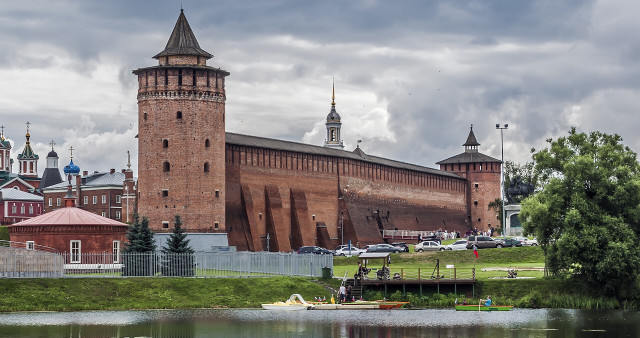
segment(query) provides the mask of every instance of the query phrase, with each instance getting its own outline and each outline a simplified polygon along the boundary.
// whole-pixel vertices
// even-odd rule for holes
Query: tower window
[[[334,142],[336,141],[336,132],[335,128],[331,128],[331,132],[330,139],[333,143]]]
[[[219,198],[219,191],[217,188],[215,191],[215,197],[218,198]]]
[[[143,115],[143,120],[145,120],[146,122],[147,118],[147,112],[144,112]]]
[[[181,111],[177,111],[176,116],[177,119],[182,119],[182,113]]]
[[[205,163],[204,164],[204,172],[206,173],[210,171],[210,167],[208,162],[207,162]]]
[[[170,172],[170,163],[167,161],[166,160],[163,164],[163,172]]]
[[[162,192],[162,197],[168,197],[168,191],[167,189],[163,189]]]
[[[211,140],[207,139],[205,141],[205,147],[208,148],[210,147],[210,141]]]
[[[192,78],[192,85],[195,86],[196,86],[197,83],[196,78],[196,71],[194,68]]]
[[[162,228],[166,228],[165,229],[169,228],[169,222],[167,221],[163,221],[162,224]]]
[[[181,86],[182,84],[182,71],[180,68],[178,76],[178,85]]]
[[[473,202],[474,206],[477,206],[478,205],[478,201],[476,200]]]
[[[168,148],[168,141],[169,140],[165,139],[162,141],[163,147],[164,148]]]

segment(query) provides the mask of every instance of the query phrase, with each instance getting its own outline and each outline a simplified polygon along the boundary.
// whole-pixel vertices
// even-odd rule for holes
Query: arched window
[[[170,163],[167,161],[166,160],[163,164],[163,172],[169,172],[170,170]]]
[[[210,147],[210,141],[211,140],[207,139],[205,141],[205,146],[206,148]]]
[[[180,111],[179,110],[176,114],[176,118],[178,119],[182,119],[182,112]]]
[[[168,141],[169,140],[165,139],[162,141],[163,147],[164,148],[168,148]]]
[[[207,162],[205,163],[204,164],[204,172],[206,173],[210,171],[210,166],[208,162]]]
[[[147,112],[144,112],[143,114],[143,118],[146,122],[147,118]]]

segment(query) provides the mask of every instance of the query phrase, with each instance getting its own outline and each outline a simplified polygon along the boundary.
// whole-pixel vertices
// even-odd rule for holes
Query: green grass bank
[[[339,287],[340,280],[335,278],[328,281],[308,278],[284,277],[267,278],[71,278],[49,279],[0,279],[0,311],[67,311],[90,310],[163,309],[211,308],[259,308],[261,303],[286,300],[292,293],[298,293],[311,301],[317,296],[330,298],[331,292]],[[420,268],[430,272],[439,259],[441,268],[450,263],[459,268],[476,268],[478,281],[474,289],[461,287],[456,290],[441,288],[439,294],[435,288],[423,288],[422,297],[416,288],[390,288],[387,295],[391,300],[409,300],[412,307],[445,308],[453,306],[456,299],[460,302],[464,299],[473,304],[490,294],[496,304],[507,304],[522,308],[636,309],[640,309],[640,302],[636,300],[621,300],[600,296],[597,290],[589,290],[578,282],[544,277],[542,271],[522,271],[517,274],[535,277],[530,279],[493,279],[507,275],[505,271],[494,269],[508,267],[544,267],[544,257],[539,247],[512,248],[480,250],[478,260],[471,251],[456,251],[392,254],[392,268]],[[334,276],[353,275],[358,262],[357,257],[334,259]],[[364,299],[370,300],[383,298],[383,288],[367,288]]]

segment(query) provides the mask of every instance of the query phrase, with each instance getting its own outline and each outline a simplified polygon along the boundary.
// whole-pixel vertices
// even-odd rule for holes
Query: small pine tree
[[[133,214],[134,222],[130,225],[126,236],[128,241],[125,245],[123,259],[123,275],[128,276],[153,276],[157,268],[157,259],[154,254],[156,246],[152,231],[149,229],[147,217],[143,217],[141,223],[138,214]]]
[[[174,227],[171,235],[166,242],[166,246],[162,248],[162,253],[187,253],[191,254],[195,252],[189,245],[190,240],[186,239],[187,236],[184,229],[182,226],[181,218],[178,214],[175,217]]]
[[[163,275],[168,276],[194,276],[195,272],[195,265],[193,255],[194,251],[189,245],[190,240],[186,239],[187,236],[184,229],[179,215],[175,215],[174,227],[171,234],[162,250],[164,257],[162,268]]]

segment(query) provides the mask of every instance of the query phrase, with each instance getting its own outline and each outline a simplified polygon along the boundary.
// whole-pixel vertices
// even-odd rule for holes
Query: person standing
[[[339,299],[340,303],[344,302],[345,300],[346,293],[346,289],[344,285],[345,284],[342,284],[339,289]]]

